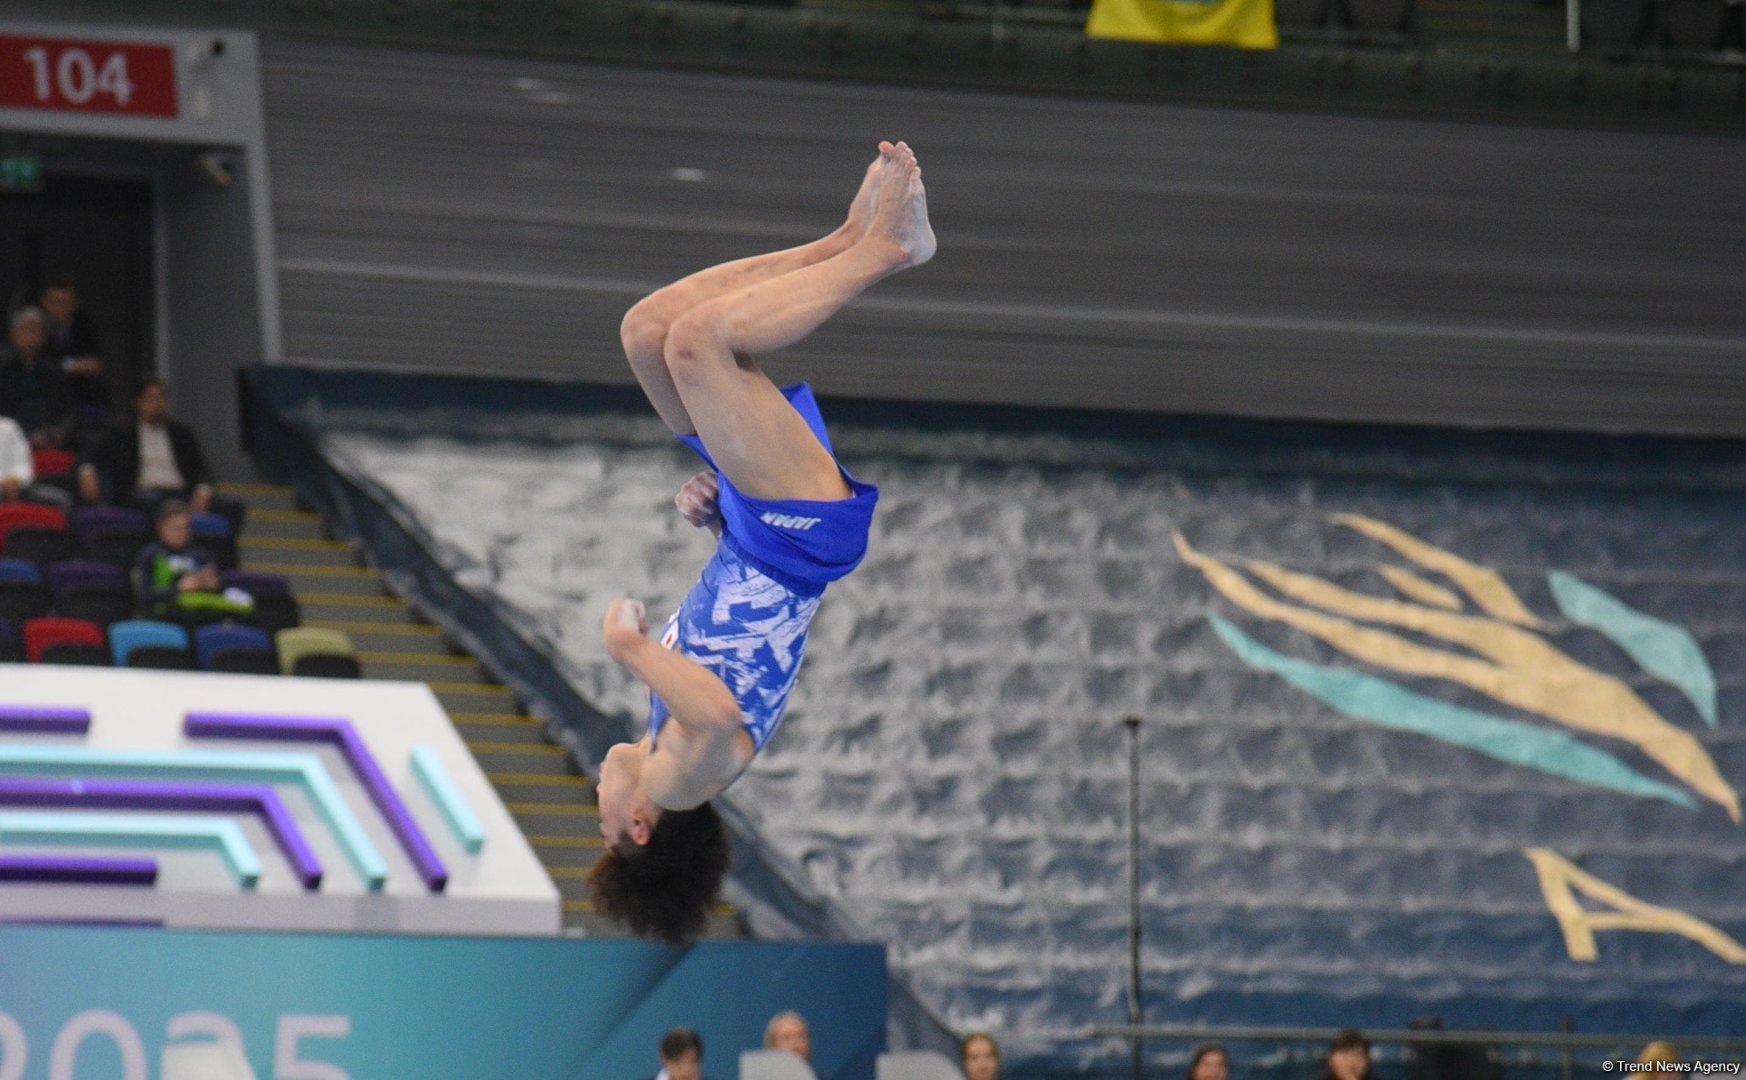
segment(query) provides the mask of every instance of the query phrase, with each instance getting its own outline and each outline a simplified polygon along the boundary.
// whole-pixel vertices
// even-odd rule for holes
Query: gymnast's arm
[[[649,639],[645,610],[641,602],[622,597],[610,606],[602,626],[609,656],[645,683],[668,705],[671,725],[663,730],[658,753],[650,758],[652,773],[646,776],[651,795],[666,809],[692,809],[740,774],[751,759],[752,749],[737,700],[722,679],[692,660]]]

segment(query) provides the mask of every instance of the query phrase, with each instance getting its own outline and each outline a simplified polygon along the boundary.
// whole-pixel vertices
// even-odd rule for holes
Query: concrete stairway
[[[461,653],[440,630],[405,601],[389,594],[379,573],[365,564],[362,552],[350,542],[332,539],[320,515],[300,508],[291,488],[235,483],[220,490],[249,504],[239,551],[242,568],[287,575],[299,600],[304,624],[344,631],[351,639],[366,678],[421,681],[429,685],[544,864],[563,897],[566,931],[609,937],[623,932],[593,912],[583,877],[602,849],[594,785],[578,772],[564,750],[547,739],[539,722],[521,711],[512,690],[498,682],[476,658]],[[738,915],[725,906],[712,920],[707,937],[745,937]]]

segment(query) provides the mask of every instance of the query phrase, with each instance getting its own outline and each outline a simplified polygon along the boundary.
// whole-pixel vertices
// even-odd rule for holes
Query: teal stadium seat
[[[171,623],[148,620],[130,620],[114,623],[109,629],[110,647],[116,666],[176,670],[188,670],[194,667],[187,630]]]

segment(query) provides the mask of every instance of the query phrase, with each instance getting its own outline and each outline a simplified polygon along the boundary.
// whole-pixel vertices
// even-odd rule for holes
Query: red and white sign
[[[0,107],[151,116],[173,118],[179,115],[174,56],[171,46],[0,35]]]

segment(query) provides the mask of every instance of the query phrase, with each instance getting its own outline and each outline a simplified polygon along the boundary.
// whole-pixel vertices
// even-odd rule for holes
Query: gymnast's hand
[[[628,597],[621,597],[610,604],[603,621],[603,634],[608,654],[613,660],[620,662],[640,642],[647,640],[648,625],[645,608],[642,602]]]
[[[697,474],[685,483],[675,497],[675,504],[682,516],[694,527],[708,528],[719,538],[721,529],[721,517],[719,509],[719,489],[716,475],[710,471],[704,471]]]

